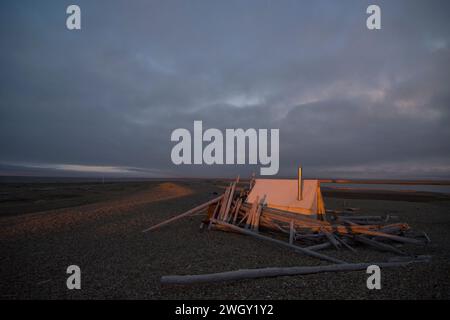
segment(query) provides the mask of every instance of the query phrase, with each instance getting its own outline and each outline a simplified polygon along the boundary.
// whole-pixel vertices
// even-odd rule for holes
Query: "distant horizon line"
[[[90,180],[107,181],[122,180],[132,181],[153,180],[153,181],[164,180],[235,180],[237,177],[125,177],[79,176],[52,176],[30,175],[0,175],[0,184],[6,179],[44,179],[48,180],[55,179],[62,179],[66,180],[70,179],[77,180]],[[311,179],[318,180],[322,183],[347,184],[395,184],[418,185],[450,185],[450,179],[401,179],[353,178],[325,178],[309,177],[307,176],[303,179]],[[277,177],[257,177],[257,179],[297,179],[297,177],[291,176],[281,176]],[[240,177],[240,181],[246,181],[251,179],[251,177]]]

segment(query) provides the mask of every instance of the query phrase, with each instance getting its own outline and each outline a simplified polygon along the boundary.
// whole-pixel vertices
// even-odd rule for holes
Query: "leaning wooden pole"
[[[366,270],[369,265],[376,265],[381,268],[404,267],[414,263],[423,262],[427,262],[427,260],[421,259],[413,259],[413,260],[402,262],[383,262],[367,263],[345,264],[337,264],[322,266],[293,267],[279,268],[248,269],[244,269],[219,273],[192,275],[179,275],[161,276],[161,284],[177,284],[175,285],[213,282],[228,281],[259,278],[266,277],[289,276],[331,272],[344,272],[351,271]]]
[[[202,210],[206,208],[210,205],[220,201],[223,197],[223,195],[220,196],[205,203],[187,211],[179,215],[173,217],[169,219],[150,227],[142,231],[143,232],[147,232],[163,226],[177,220],[194,213]]]

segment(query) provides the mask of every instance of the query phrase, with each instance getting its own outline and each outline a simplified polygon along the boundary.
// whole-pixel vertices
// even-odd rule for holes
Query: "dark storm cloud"
[[[193,120],[203,120],[205,127],[228,128],[280,128],[280,175],[290,175],[300,162],[314,176],[435,177],[450,177],[449,137],[450,29],[448,1],[373,1],[382,8],[382,31],[368,31],[365,26],[365,10],[372,1],[216,1],[77,1],[82,11],[82,31],[68,31],[65,27],[65,8],[73,2],[2,1],[0,13],[1,22],[0,79],[0,161],[7,169],[18,165],[77,169],[90,171],[102,165],[118,173],[141,172],[145,175],[210,175],[219,176],[249,172],[255,168],[234,166],[210,167],[175,167],[170,160],[172,130],[182,127],[192,130]]]

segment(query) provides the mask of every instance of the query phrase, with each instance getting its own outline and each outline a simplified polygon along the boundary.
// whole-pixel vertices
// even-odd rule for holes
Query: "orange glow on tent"
[[[268,207],[311,216],[315,216],[322,219],[322,215],[325,214],[325,207],[321,193],[319,180],[303,180],[302,189],[302,195],[301,200],[298,200],[298,179],[256,179],[253,187],[246,201],[252,204],[257,198],[261,199],[266,195],[266,202]]]

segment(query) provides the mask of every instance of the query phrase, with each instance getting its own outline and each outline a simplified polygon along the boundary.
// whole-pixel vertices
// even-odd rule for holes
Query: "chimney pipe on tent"
[[[303,185],[302,172],[302,168],[300,165],[298,168],[298,195],[297,199],[300,201],[301,201],[303,197],[302,196]]]

